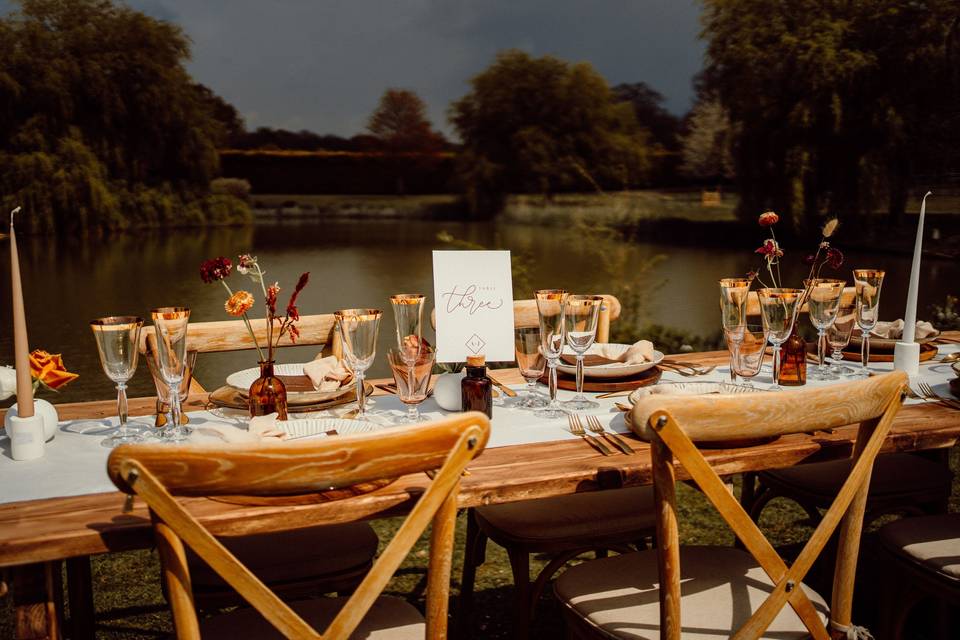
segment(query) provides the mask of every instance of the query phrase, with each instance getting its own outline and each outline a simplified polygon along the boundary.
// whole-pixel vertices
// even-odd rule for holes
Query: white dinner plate
[[[260,377],[260,371],[259,367],[254,367],[231,373],[226,379],[226,383],[231,386],[246,392],[254,381]],[[297,376],[304,375],[303,367],[307,363],[290,363],[288,364],[278,364],[274,365],[274,375],[281,376]]]
[[[632,376],[652,368],[664,359],[664,353],[654,350],[654,360],[637,364],[617,363],[589,366],[584,366],[584,377],[589,378],[615,378]],[[585,355],[595,354],[599,355],[602,347],[609,351],[620,355],[633,345],[614,343],[605,344],[595,343],[587,351]],[[567,364],[561,361],[558,366],[558,370],[571,375],[576,375],[576,366]],[[575,356],[575,354],[569,346],[564,346],[563,355]]]
[[[276,428],[286,433],[289,438],[300,438],[314,436],[321,436],[330,431],[337,431],[336,435],[353,435],[375,431],[381,429],[382,425],[367,421],[336,418],[314,418],[310,419],[297,419],[275,422]]]

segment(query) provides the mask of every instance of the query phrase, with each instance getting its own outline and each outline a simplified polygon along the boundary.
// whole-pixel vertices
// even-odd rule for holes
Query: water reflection
[[[393,326],[387,296],[402,291],[423,291],[432,307],[431,250],[449,248],[435,238],[443,230],[457,238],[489,247],[501,247],[530,256],[529,287],[534,288],[562,287],[582,293],[607,293],[615,291],[599,258],[614,251],[625,251],[617,279],[631,279],[653,255],[664,254],[668,257],[652,270],[649,278],[664,285],[641,301],[639,311],[647,320],[702,334],[716,332],[719,323],[716,282],[720,277],[743,274],[759,262],[747,249],[720,250],[590,239],[576,228],[499,222],[472,222],[342,220],[307,223],[284,221],[243,228],[174,231],[124,235],[105,239],[23,237],[19,241],[32,347],[63,353],[67,366],[82,377],[51,400],[60,402],[112,397],[112,387],[100,371],[96,351],[87,322],[93,318],[113,314],[145,314],[155,305],[189,305],[196,321],[223,320],[225,293],[220,286],[202,284],[197,273],[201,260],[221,254],[232,258],[246,250],[258,255],[270,281],[278,281],[286,290],[280,295],[283,303],[301,270],[311,271],[311,281],[301,298],[301,313],[323,313],[346,307],[377,307],[385,310],[384,327]],[[850,279],[849,266],[877,267],[888,271],[880,310],[884,320],[903,316],[910,257],[849,253],[841,276]],[[928,306],[954,291],[960,270],[954,261],[926,260],[920,295],[921,317],[928,317]],[[204,354],[198,362],[196,376],[209,390],[218,386],[229,372],[256,364],[252,351],[228,354]],[[0,276],[0,299],[6,312],[0,315],[0,364],[13,362],[8,279]],[[394,332],[382,330],[378,358],[370,373],[375,376],[389,376],[384,357]],[[150,376],[143,370],[131,381],[131,396],[152,394]],[[294,362],[313,358],[316,348],[281,349],[281,361]],[[799,283],[805,272],[803,265],[785,266],[784,281]],[[0,244],[0,261],[9,264],[8,246]],[[242,284],[235,276],[231,283],[235,290]]]

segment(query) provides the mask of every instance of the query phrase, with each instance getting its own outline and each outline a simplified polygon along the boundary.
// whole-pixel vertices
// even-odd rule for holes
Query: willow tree
[[[183,65],[189,57],[188,39],[178,27],[106,0],[22,0],[20,10],[0,20],[0,187],[5,205],[21,204],[25,207],[24,224],[46,232],[134,226],[199,223],[213,216],[229,221],[246,216],[245,207],[224,196],[208,196],[209,181],[218,174],[217,142],[225,133],[215,116],[208,91],[193,82]]]

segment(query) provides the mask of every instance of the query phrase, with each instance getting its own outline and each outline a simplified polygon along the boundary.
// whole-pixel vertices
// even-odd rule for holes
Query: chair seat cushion
[[[376,600],[354,633],[350,636],[350,640],[422,640],[425,636],[425,622],[420,612],[404,600],[392,597],[382,596]],[[252,640],[282,638],[281,634],[254,609],[244,608],[200,621],[200,637],[206,640],[210,638],[225,638],[229,640],[248,639]],[[291,608],[319,632],[323,632],[347,600],[346,598],[321,598],[290,603]]]
[[[659,585],[656,550],[647,550],[586,562],[567,570],[555,583],[556,594],[565,607],[595,629],[610,637],[655,640],[659,638]],[[681,579],[681,635],[686,640],[713,640],[729,637],[746,622],[773,589],[772,583],[750,554],[734,548],[690,546],[680,549]],[[790,606],[786,605],[762,637],[771,639],[808,638],[809,632]],[[827,621],[828,605],[815,591],[802,585],[823,620]]]
[[[949,580],[960,582],[960,512],[941,515],[904,518],[888,524],[881,528],[878,535],[883,545],[894,553],[917,563]]]
[[[950,470],[945,465],[914,455],[900,453],[877,456],[871,478],[870,497],[888,497],[900,494],[925,493],[940,489],[949,493],[952,477]],[[827,500],[833,499],[848,476],[852,465],[849,459],[838,460],[800,465],[760,473],[761,479],[771,479],[776,483],[820,496]]]
[[[532,545],[565,541],[584,543],[612,538],[634,536],[639,539],[645,531],[654,528],[654,503],[652,486],[583,493],[526,501],[478,507],[476,513],[481,529],[491,538],[500,543],[504,539],[511,542]]]
[[[217,539],[243,564],[267,585],[296,582],[352,572],[370,564],[377,552],[379,539],[368,523],[349,523],[340,525],[312,527],[254,535],[223,537]],[[210,567],[188,548],[188,559],[194,590],[222,589],[225,583]]]

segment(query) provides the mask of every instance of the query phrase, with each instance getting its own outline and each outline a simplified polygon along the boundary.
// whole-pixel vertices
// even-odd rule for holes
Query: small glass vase
[[[260,377],[251,384],[248,393],[248,405],[250,416],[254,417],[266,415],[276,412],[279,420],[287,420],[287,395],[285,386],[281,380],[274,375],[274,360],[259,361],[260,371]]]
[[[783,344],[780,361],[779,383],[784,386],[802,386],[806,384],[807,373],[806,352],[806,345],[797,328],[797,324],[795,321],[791,334]]]

